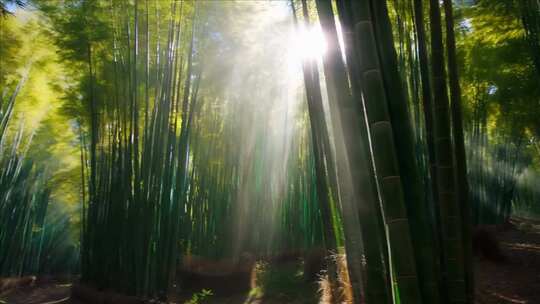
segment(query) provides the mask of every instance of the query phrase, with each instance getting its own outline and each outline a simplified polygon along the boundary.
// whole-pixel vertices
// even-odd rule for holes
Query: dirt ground
[[[50,281],[51,282],[38,282],[35,286],[20,288],[4,294],[0,296],[0,303],[17,304],[54,304],[61,303],[84,304],[70,299],[70,292],[71,284],[66,284],[66,283]]]
[[[540,221],[527,220],[516,218],[511,222],[515,225],[506,231],[499,231],[496,236],[500,243],[501,251],[506,258],[506,262],[498,263],[492,262],[486,259],[476,258],[475,264],[476,288],[476,304],[535,304],[540,303]]]
[[[498,231],[496,235],[503,254],[506,258],[506,262],[495,262],[479,257],[475,257],[476,297],[476,304],[535,304],[540,303],[540,221],[534,221],[515,218],[513,222],[513,226],[503,231]],[[226,297],[210,296],[198,303],[217,304],[282,304],[286,303],[299,304],[317,303],[316,296],[316,286],[303,284],[295,275],[296,269],[290,264],[288,268],[277,271],[269,272],[267,292],[257,290]],[[84,304],[70,299],[70,284],[63,282],[47,281],[43,282],[39,282],[31,287],[26,287],[11,291],[0,295],[0,303],[19,304]],[[185,303],[191,299],[189,295],[179,295],[172,303]]]

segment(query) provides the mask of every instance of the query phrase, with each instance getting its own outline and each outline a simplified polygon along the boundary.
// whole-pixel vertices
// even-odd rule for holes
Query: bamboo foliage
[[[28,70],[11,93],[6,100],[2,100],[0,112],[0,168],[2,168],[0,176],[0,276],[18,276],[31,273],[35,274],[51,271],[53,261],[47,261],[51,255],[62,254],[63,248],[58,249],[50,240],[65,232],[67,228],[52,222],[46,217],[50,201],[50,190],[46,182],[47,176],[43,169],[36,166],[27,156],[28,147],[31,142],[31,136],[26,135],[22,123],[16,130],[15,134],[11,134],[10,129],[16,99],[28,76]],[[66,268],[70,257],[66,256]]]
[[[249,4],[239,5],[216,2],[206,7],[206,13],[209,18],[208,32],[219,32],[220,39],[209,39],[205,45],[203,60],[208,69],[200,85],[200,102],[194,112],[190,144],[192,148],[186,204],[186,217],[182,221],[182,240],[184,254],[201,256],[205,258],[239,260],[249,255],[264,256],[288,252],[301,252],[309,248],[323,246],[323,227],[318,195],[315,158],[306,107],[298,102],[305,95],[283,89],[287,80],[296,83],[297,79],[286,79],[282,57],[260,53],[257,47],[249,43],[249,35],[238,35],[227,28],[232,22],[261,22],[252,30],[270,45],[282,45],[286,42],[269,32],[267,19],[258,20],[256,15],[238,13],[238,9],[257,10],[258,6]],[[281,23],[279,30],[289,31],[293,22],[291,18]],[[258,59],[248,68],[242,63],[254,56]],[[266,75],[273,75],[280,79],[269,82]],[[329,232],[334,235],[334,226],[329,226]],[[255,74],[253,70],[265,71]],[[229,60],[215,60],[224,57]],[[251,91],[245,88],[258,88]]]
[[[295,113],[305,113],[289,105],[291,96],[279,95],[277,100],[285,104],[285,113],[262,91],[243,94],[207,80],[228,70],[246,75],[244,86],[264,87],[264,77],[248,77],[249,70],[216,62],[210,57],[221,42],[207,35],[208,28],[237,43],[242,41],[216,26],[228,19],[231,8],[224,4],[181,1],[153,3],[149,1],[132,5],[128,2],[98,3],[86,10],[106,11],[110,18],[104,21],[111,35],[104,40],[88,40],[87,56],[86,111],[87,134],[81,136],[83,147],[81,158],[84,165],[82,175],[88,184],[88,200],[85,204],[82,259],[82,279],[84,283],[136,295],[164,298],[175,280],[176,265],[182,254],[197,255],[212,259],[230,258],[237,259],[250,254],[271,254],[279,250],[301,250],[322,245],[320,208],[315,203],[325,195],[316,193],[315,162],[306,126],[307,117]],[[325,226],[328,232],[327,243],[334,238],[334,223]],[[271,118],[280,120],[283,129],[270,126]],[[268,100],[268,106],[262,107],[253,101],[258,99]],[[282,64],[269,72],[280,76]],[[212,19],[221,7],[223,15]],[[276,171],[271,175],[265,174],[271,167]],[[250,50],[234,49],[248,55]],[[275,92],[279,83],[267,90]],[[247,144],[238,147],[238,140]]]
[[[540,57],[539,53],[540,47],[540,5],[537,1],[531,0],[518,0],[518,6],[521,12],[521,19],[525,30],[526,38],[527,42],[529,46],[532,59],[537,73],[540,75]]]
[[[83,282],[138,295],[164,296],[174,279],[173,270],[181,254],[204,256],[208,258],[238,257],[245,253],[270,254],[279,250],[298,250],[323,244],[329,250],[340,250],[339,225],[345,229],[345,248],[357,302],[389,303],[393,301],[435,303],[472,301],[472,272],[465,273],[464,263],[470,262],[467,244],[469,236],[465,153],[460,113],[461,104],[451,1],[444,1],[445,31],[438,1],[430,1],[430,34],[426,33],[424,13],[427,1],[356,1],[336,0],[337,18],[331,1],[315,1],[317,12],[328,46],[321,65],[325,75],[319,75],[317,62],[309,59],[302,64],[306,106],[299,110],[277,103],[284,82],[268,85],[268,79],[285,73],[276,73],[274,61],[265,61],[267,51],[278,44],[268,35],[264,35],[264,22],[243,16],[229,4],[183,1],[82,1],[80,11],[76,6],[68,7],[84,19],[79,48],[71,54],[85,70],[80,80],[85,108],[80,113],[82,178],[88,185],[83,190]],[[518,172],[517,164],[512,174],[488,181],[491,171],[470,178],[505,189],[502,198],[495,211],[508,217]],[[234,18],[248,22],[232,25],[232,32],[253,23],[248,36],[258,36],[268,44],[258,50],[222,28]],[[310,24],[308,1],[297,1],[303,12],[294,16],[299,27]],[[518,163],[511,145],[499,151],[503,171],[508,163]],[[324,89],[319,80],[325,80],[331,118],[325,117]],[[238,56],[257,60],[253,65],[261,73],[252,73]],[[476,218],[486,216],[487,209],[480,208],[473,213]],[[96,23],[106,29],[99,35],[91,30]],[[339,44],[338,18],[343,36],[344,50]],[[484,134],[470,139],[483,142]],[[487,129],[483,120],[476,128]],[[470,162],[475,169],[482,163]]]
[[[475,5],[454,3],[457,42],[462,94],[466,156],[468,165],[468,181],[470,185],[470,204],[472,209],[471,216],[474,225],[491,224],[499,224],[509,219],[512,202],[519,195],[514,186],[517,181],[534,176],[527,173],[530,169],[525,169],[533,164],[536,153],[535,144],[538,133],[535,126],[537,103],[538,72],[535,60],[534,31],[537,12],[535,1],[482,1]],[[478,20],[504,15],[499,24],[511,25],[512,32],[518,34],[504,43],[499,43],[489,51],[483,46],[478,45],[477,41],[484,39],[492,24],[484,28]],[[502,55],[512,51],[513,56],[507,58]],[[505,67],[519,67],[520,72]]]
[[[518,178],[516,186],[516,193],[513,202],[512,209],[512,213],[518,216],[531,217],[531,215],[538,214],[538,206],[533,202],[537,202],[539,198],[539,194],[535,187],[535,186],[538,181],[538,176],[528,171],[526,171]]]
[[[33,1],[50,18],[62,58],[69,62],[75,86],[67,85],[69,108],[79,132],[82,190],[81,283],[147,298],[165,299],[176,282],[177,263],[190,256],[243,263],[243,259],[324,247],[327,255],[345,250],[355,303],[472,303],[474,293],[471,250],[471,220],[476,223],[501,223],[509,220],[514,207],[532,208],[530,201],[538,197],[531,185],[538,177],[527,168],[538,151],[538,129],[526,103],[537,96],[524,94],[517,101],[496,103],[517,91],[535,91],[534,81],[507,88],[506,77],[478,80],[495,69],[464,70],[470,79],[460,82],[460,31],[455,31],[454,4],[451,0],[359,0],[267,2],[119,0]],[[24,78],[11,94],[2,86],[0,131],[0,274],[15,275],[57,266],[58,261],[47,261],[46,252],[54,250],[69,225],[66,220],[47,217],[51,199],[44,173],[27,160],[24,129],[8,135],[13,107]],[[520,80],[540,71],[538,0],[518,0],[508,3],[501,1],[476,1],[470,12],[504,8],[515,18],[508,38],[515,46],[494,55],[493,63],[513,51],[524,53],[520,68],[509,68]],[[304,28],[314,29],[314,16],[321,27],[327,47],[322,58],[295,58],[294,41]],[[334,303],[339,301],[337,265],[328,264],[328,275]],[[462,18],[463,35],[480,36],[480,26]],[[489,52],[470,47],[468,56],[481,61]],[[515,119],[500,128],[492,120],[512,115]],[[292,5],[292,15],[282,14],[284,4]],[[463,126],[465,115],[471,115],[470,124]],[[527,126],[516,120],[529,119]]]
[[[168,14],[164,8],[156,4],[151,8],[147,2],[143,9],[137,4],[130,6],[126,3],[111,4],[110,9],[112,17],[112,62],[106,63],[112,71],[110,88],[97,88],[97,66],[104,60],[92,53],[92,42],[88,41],[88,57],[87,61],[89,78],[88,93],[90,119],[89,168],[89,200],[85,209],[85,224],[83,234],[82,270],[84,282],[118,290],[130,294],[157,296],[165,296],[174,276],[174,271],[178,254],[178,243],[183,202],[185,198],[188,145],[190,118],[197,101],[197,85],[201,74],[193,66],[194,58],[194,38],[193,5],[175,2],[170,5]],[[158,25],[153,33],[150,28],[150,16],[155,13],[154,22],[159,23],[165,13],[166,33],[163,37]],[[98,101],[98,90],[110,91],[111,100]],[[118,12],[126,9],[131,13],[123,17]],[[141,24],[146,24],[145,32],[141,31]],[[96,267],[92,265],[102,265],[106,267]],[[134,227],[135,233],[128,227]]]

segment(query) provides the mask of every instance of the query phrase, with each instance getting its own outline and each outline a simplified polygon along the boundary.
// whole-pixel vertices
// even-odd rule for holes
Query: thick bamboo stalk
[[[453,148],[451,134],[449,103],[446,81],[445,67],[440,7],[438,0],[430,0],[431,39],[432,57],[432,77],[434,89],[434,97],[435,153],[437,162],[438,200],[440,208],[443,239],[441,248],[444,255],[443,276],[446,294],[442,294],[452,303],[466,303],[466,290],[464,260],[461,204],[457,201],[456,190],[456,169],[454,163]]]
[[[379,61],[382,71],[382,76],[387,97],[389,116],[392,123],[392,130],[394,134],[394,141],[397,152],[396,157],[402,177],[404,200],[408,215],[414,252],[422,297],[426,303],[437,303],[440,299],[438,287],[437,255],[432,223],[428,220],[431,214],[431,209],[428,204],[416,157],[411,123],[407,106],[407,99],[402,86],[401,77],[399,72],[396,52],[394,47],[392,31],[387,8],[385,1],[375,1],[371,0],[371,7],[374,23],[373,23],[379,55]]]
[[[322,28],[329,47],[323,59],[325,74],[329,96],[332,119],[338,162],[338,175],[340,186],[340,193],[345,230],[346,248],[349,271],[353,286],[355,301],[360,304],[365,296],[366,301],[376,303],[387,303],[388,299],[387,261],[383,260],[383,253],[386,249],[385,235],[382,229],[377,189],[375,183],[364,117],[360,115],[361,111],[361,105],[353,100],[351,95],[346,72],[337,38],[337,32],[330,3],[325,1],[317,1],[317,8]],[[358,259],[359,254],[364,253],[366,257],[366,268],[362,271],[362,265]],[[362,288],[362,274],[365,270],[365,294]],[[361,227],[361,235],[356,231]]]
[[[465,147],[463,127],[461,92],[459,80],[457,56],[456,55],[456,45],[454,29],[454,22],[452,1],[444,0],[444,7],[446,26],[446,31],[447,61],[450,92],[452,129],[453,133],[456,168],[456,182],[457,198],[461,208],[464,257],[467,303],[474,303],[474,270],[472,250],[472,240],[471,236],[472,230],[472,225],[470,213],[470,200]]]
[[[315,185],[317,193],[318,208],[320,209],[323,224],[324,240],[327,258],[328,259],[337,252],[337,243],[332,214],[332,204],[330,188],[327,181],[333,177],[327,177],[327,174],[334,174],[334,172],[327,173],[325,163],[327,159],[332,160],[330,147],[324,143],[329,143],[329,136],[324,115],[324,111],[319,81],[318,73],[315,74],[316,64],[311,60],[305,60],[302,64],[311,131],[312,141],[311,139],[314,157],[315,177]],[[337,303],[340,298],[338,288],[339,281],[336,264],[331,260],[328,261],[328,277],[333,303]],[[302,0],[302,7],[304,22],[304,26],[309,25],[309,16],[306,1]],[[294,4],[294,2],[291,2],[294,20],[297,26],[297,19]]]
[[[374,20],[371,15],[370,5],[369,1],[358,1],[352,5],[355,25],[356,42],[358,61],[358,80],[363,92],[363,99],[370,131],[373,154],[382,200],[382,204],[386,221],[391,260],[399,294],[400,301],[406,303],[417,303],[421,301],[416,272],[416,267],[409,227],[407,212],[405,205],[403,188],[397,156],[385,89],[383,81],[383,76],[379,63],[379,58],[374,28]],[[401,251],[399,255],[392,255],[397,250]],[[377,23],[385,20],[375,20]]]

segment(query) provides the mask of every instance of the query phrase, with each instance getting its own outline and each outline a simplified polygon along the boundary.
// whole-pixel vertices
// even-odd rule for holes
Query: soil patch
[[[475,264],[476,304],[533,304],[540,303],[540,222],[521,218],[514,218],[510,226],[493,234],[499,243],[502,254],[505,258],[505,262],[494,262],[484,258],[476,258]]]

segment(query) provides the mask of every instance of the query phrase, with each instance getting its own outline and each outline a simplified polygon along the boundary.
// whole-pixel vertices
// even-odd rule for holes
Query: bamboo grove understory
[[[57,61],[66,62],[58,89],[64,103],[58,113],[69,118],[76,164],[67,174],[76,178],[74,218],[58,210],[61,197],[56,189],[53,169],[32,160],[33,137],[41,134],[24,126],[24,117],[15,113],[26,85],[38,81],[29,76],[44,61],[17,63],[7,60],[0,70],[0,276],[68,272],[81,273],[81,284],[145,298],[166,300],[178,282],[177,271],[183,257],[196,256],[218,261],[224,259],[239,263],[289,252],[305,252],[322,248],[326,256],[345,255],[354,303],[475,303],[472,238],[474,225],[506,223],[512,215],[540,215],[538,181],[540,125],[534,113],[540,113],[540,7],[536,0],[493,1],[411,0],[292,0],[275,2],[115,0],[1,1],[2,43],[6,45],[11,25],[9,8],[21,4],[20,11],[33,7],[47,23],[41,35],[51,35]],[[306,56],[289,50],[297,38],[318,30],[324,42],[324,52]],[[327,259],[325,274],[332,290],[331,303],[340,303],[340,270],[334,259]],[[483,33],[492,19],[509,28],[505,44]],[[494,76],[493,65],[503,58],[509,63]],[[523,56],[508,58],[513,47]],[[3,58],[11,49],[0,45]],[[480,44],[503,46],[481,49]],[[76,233],[77,243],[69,243]]]

